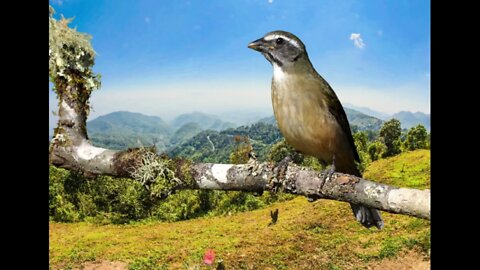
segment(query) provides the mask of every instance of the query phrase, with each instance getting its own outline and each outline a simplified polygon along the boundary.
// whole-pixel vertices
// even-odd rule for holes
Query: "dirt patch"
[[[409,251],[403,254],[402,254],[395,258],[391,259],[386,259],[379,262],[371,265],[368,269],[375,270],[408,270],[412,269],[419,270],[430,270],[430,259],[421,254],[413,251]]]
[[[98,261],[94,262],[87,262],[83,264],[80,268],[75,268],[72,270],[128,270],[128,264],[124,262],[116,261]]]

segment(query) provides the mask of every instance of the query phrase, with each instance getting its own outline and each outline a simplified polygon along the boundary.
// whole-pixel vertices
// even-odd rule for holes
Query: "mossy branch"
[[[92,90],[100,86],[100,78],[92,72],[95,54],[89,42],[89,37],[68,27],[69,20],[62,18],[59,22],[53,18],[53,9],[51,9],[49,27],[49,77],[54,84],[59,103],[59,119],[50,150],[50,162],[56,166],[82,172],[87,176],[106,175],[121,177],[130,177],[138,180],[160,197],[167,196],[177,189],[203,189],[234,190],[258,192],[266,190],[273,192],[284,192],[311,197],[330,199],[360,204],[393,213],[403,214],[430,219],[430,191],[399,188],[373,182],[350,175],[335,173],[330,176],[326,171],[320,172],[286,162],[274,163],[257,163],[254,159],[243,165],[223,164],[194,164],[189,161],[180,159],[170,159],[164,156],[158,156],[153,152],[143,148],[130,149],[123,151],[110,150],[93,146],[88,139],[86,128],[86,119],[89,109],[88,103]]]

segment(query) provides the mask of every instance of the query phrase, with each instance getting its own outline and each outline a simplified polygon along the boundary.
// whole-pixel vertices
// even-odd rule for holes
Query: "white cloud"
[[[271,4],[275,1],[273,0],[268,0],[268,3]]]
[[[145,19],[144,19],[146,23],[150,23],[150,17],[145,17]]]
[[[365,43],[364,43],[360,33],[352,33],[350,36],[350,40],[353,40],[356,47],[361,49],[365,47]]]

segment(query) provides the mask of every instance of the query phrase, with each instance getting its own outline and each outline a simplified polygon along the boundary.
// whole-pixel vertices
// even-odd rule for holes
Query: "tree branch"
[[[59,122],[50,146],[50,163],[56,166],[82,172],[87,176],[106,175],[135,178],[146,185],[160,181],[166,182],[167,194],[176,189],[206,189],[247,191],[258,192],[266,190],[273,192],[283,192],[305,196],[343,201],[359,204],[389,212],[409,215],[430,220],[430,191],[394,187],[373,182],[350,175],[335,172],[330,178],[326,171],[320,172],[286,162],[274,163],[258,163],[253,160],[246,164],[239,165],[225,164],[193,164],[187,160],[163,158],[143,148],[129,149],[125,151],[116,151],[93,146],[87,137],[86,122],[89,108],[88,103],[92,90],[99,85],[98,76],[90,70],[93,65],[94,53],[86,37],[67,27],[68,20],[57,22],[50,14],[49,65],[49,75],[54,84],[59,103]],[[65,52],[66,47],[69,51]]]
[[[311,197],[322,198],[355,203],[393,213],[404,214],[422,218],[430,219],[430,190],[419,190],[404,188],[398,188],[370,181],[351,175],[335,173],[328,179],[326,171],[319,172],[290,163],[280,162],[279,164],[250,162],[242,165],[222,164],[192,164],[184,160],[170,160],[165,157],[152,156],[151,152],[141,148],[129,149],[125,151],[116,151],[93,146],[87,138],[84,106],[75,106],[66,102],[64,97],[60,96],[59,117],[58,125],[54,139],[52,140],[50,160],[53,165],[64,168],[83,172],[86,176],[107,175],[139,179],[138,173],[143,169],[150,170],[150,178],[141,182],[147,183],[155,180],[158,175],[165,169],[170,169],[173,173],[167,181],[172,181],[170,189],[206,189],[248,191],[257,192],[264,191],[283,192]],[[75,91],[74,86],[65,90]],[[158,167],[152,166],[152,162],[157,162]],[[166,165],[162,167],[162,159]]]
[[[333,173],[330,178],[327,171],[318,172],[292,163],[281,162],[277,164],[269,163],[258,163],[254,161],[242,165],[204,163],[192,164],[187,161],[179,159],[172,160],[162,157],[155,156],[155,159],[171,161],[171,165],[152,170],[151,177],[143,182],[154,181],[163,169],[170,169],[173,173],[168,180],[173,184],[171,189],[195,189],[228,190],[259,192],[266,190],[273,192],[283,192],[311,197],[329,199],[360,204],[388,212],[413,216],[430,220],[430,190],[420,190],[395,187],[370,181],[351,175],[339,173]],[[52,144],[51,161],[56,166],[83,172],[88,176],[103,174],[120,177],[129,177],[138,179],[134,173],[147,166],[145,161],[148,151],[139,148],[122,151],[115,151],[92,146],[87,139],[82,139],[79,145],[62,146],[56,143]]]

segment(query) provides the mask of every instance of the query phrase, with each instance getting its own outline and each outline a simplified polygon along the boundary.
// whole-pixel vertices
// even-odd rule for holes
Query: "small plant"
[[[271,221],[268,225],[269,226],[276,224],[276,223],[278,219],[279,210],[277,209],[274,211],[270,211]]]

